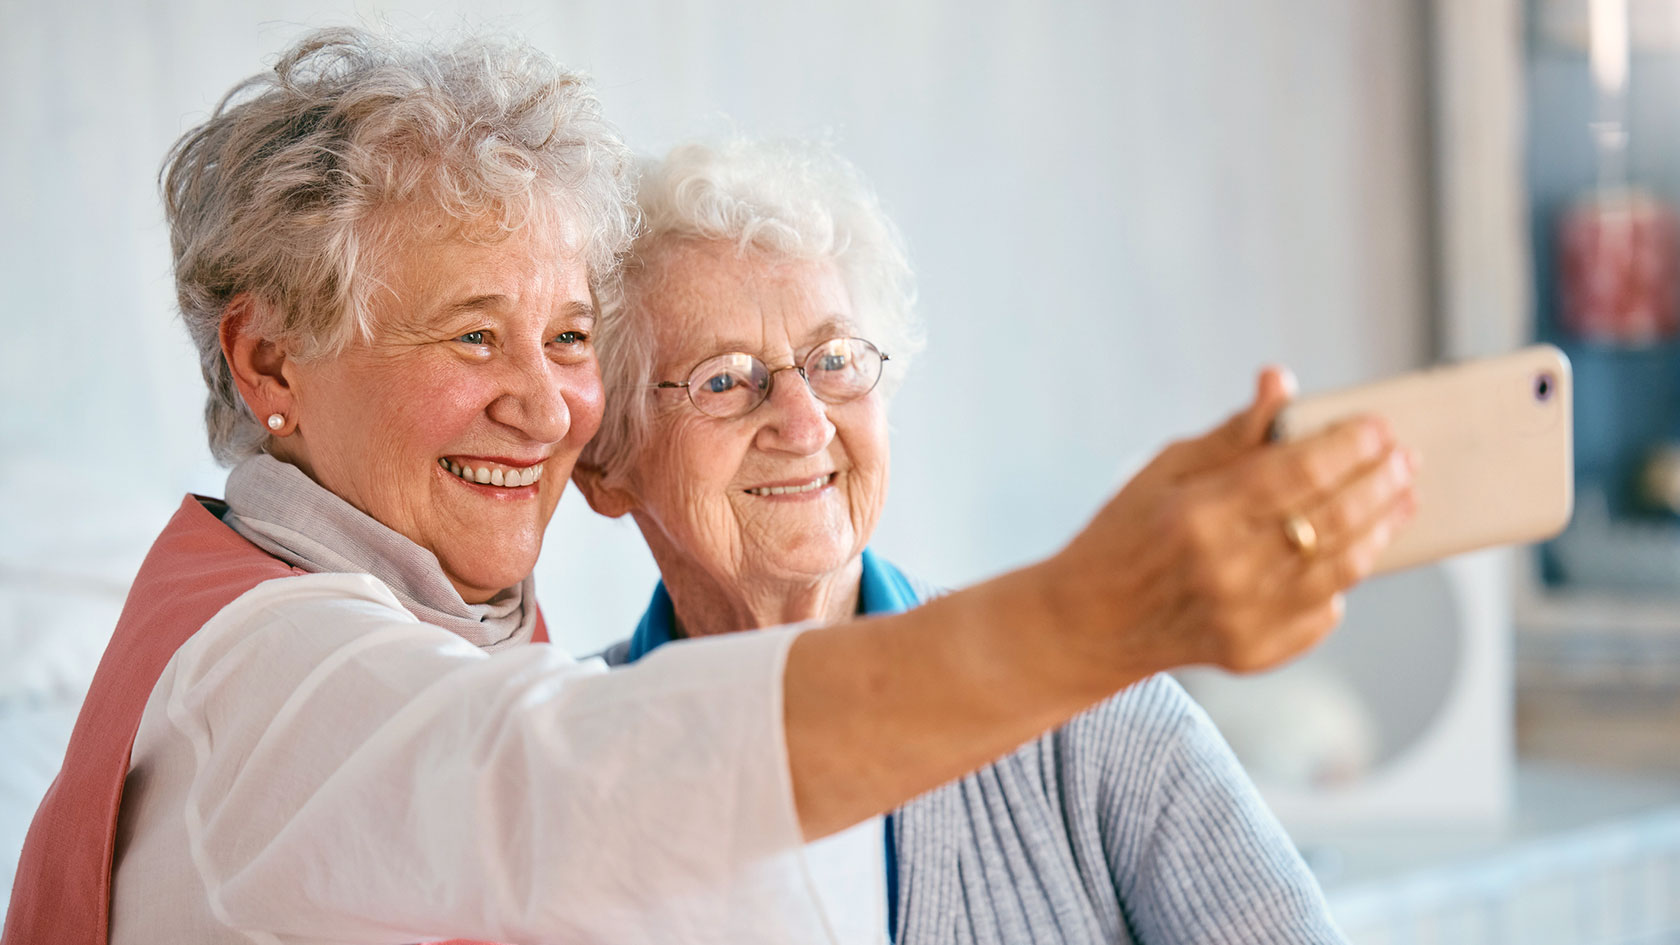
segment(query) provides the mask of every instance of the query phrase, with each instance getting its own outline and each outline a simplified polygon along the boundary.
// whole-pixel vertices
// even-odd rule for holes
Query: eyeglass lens
[[[729,353],[703,361],[690,375],[687,390],[694,405],[703,412],[714,417],[729,418],[741,416],[754,409],[767,397],[771,387],[772,372],[756,357],[742,353]],[[840,404],[859,398],[873,389],[881,375],[882,355],[869,341],[853,338],[837,338],[820,344],[808,355],[801,366],[806,381],[816,398],[831,404]]]

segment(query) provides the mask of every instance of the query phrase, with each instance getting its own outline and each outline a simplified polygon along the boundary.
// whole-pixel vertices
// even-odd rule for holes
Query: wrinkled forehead
[[[576,214],[556,200],[534,200],[521,212],[515,213],[497,205],[471,216],[459,216],[424,198],[390,202],[368,211],[357,227],[357,237],[368,250],[370,260],[377,263],[386,255],[400,255],[406,250],[423,249],[433,245],[452,242],[491,246],[515,240],[551,247],[556,258],[587,259],[590,247],[587,235]]]
[[[593,309],[594,301],[587,259],[576,222],[562,212],[535,216],[518,228],[506,229],[494,216],[463,221],[434,208],[420,206],[382,212],[370,228],[366,275],[372,286],[372,313],[381,326],[396,327],[408,322],[435,320],[439,312],[478,299],[501,297],[516,300],[539,288],[551,289],[560,297]]]
[[[782,362],[828,338],[862,333],[846,284],[833,260],[788,258],[756,250],[741,252],[729,243],[681,241],[668,244],[643,259],[643,265],[629,277],[636,304],[654,341],[656,362],[660,367],[685,366],[715,354],[737,351],[756,355],[768,361]]]

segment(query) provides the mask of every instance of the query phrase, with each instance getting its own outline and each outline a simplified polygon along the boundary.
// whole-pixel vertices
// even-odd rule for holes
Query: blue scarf
[[[858,613],[865,615],[899,613],[919,605],[922,601],[906,577],[895,567],[866,548],[861,555],[862,571],[859,592]],[[675,639],[675,617],[673,603],[662,580],[655,588],[650,603],[631,638],[625,661],[634,662],[658,647]],[[890,812],[885,818],[886,896],[889,930],[892,939],[896,941],[898,885],[896,846],[894,838],[893,816]]]

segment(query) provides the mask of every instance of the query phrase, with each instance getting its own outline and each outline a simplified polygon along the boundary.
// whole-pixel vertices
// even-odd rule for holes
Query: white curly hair
[[[736,138],[722,143],[693,142],[676,147],[662,160],[644,162],[636,194],[643,225],[626,260],[618,293],[604,302],[595,333],[607,405],[600,430],[579,461],[610,476],[624,471],[649,438],[652,372],[656,355],[650,314],[641,302],[661,276],[660,254],[681,241],[718,241],[734,245],[739,253],[766,253],[770,258],[832,261],[847,289],[865,335],[892,358],[878,388],[890,397],[925,341],[915,309],[916,287],[902,236],[884,211],[876,194],[854,166],[821,141]]]

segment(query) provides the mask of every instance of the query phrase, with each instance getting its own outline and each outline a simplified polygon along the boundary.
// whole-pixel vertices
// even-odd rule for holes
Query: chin
[[[817,577],[829,575],[842,570],[854,561],[861,552],[847,548],[806,546],[785,549],[774,555],[783,570],[797,574]]]
[[[471,589],[473,596],[491,597],[505,589],[520,583],[533,572],[536,554],[510,554],[503,549],[489,551],[462,561],[441,561],[446,574],[458,589]],[[464,590],[463,597],[469,597],[469,591]]]

